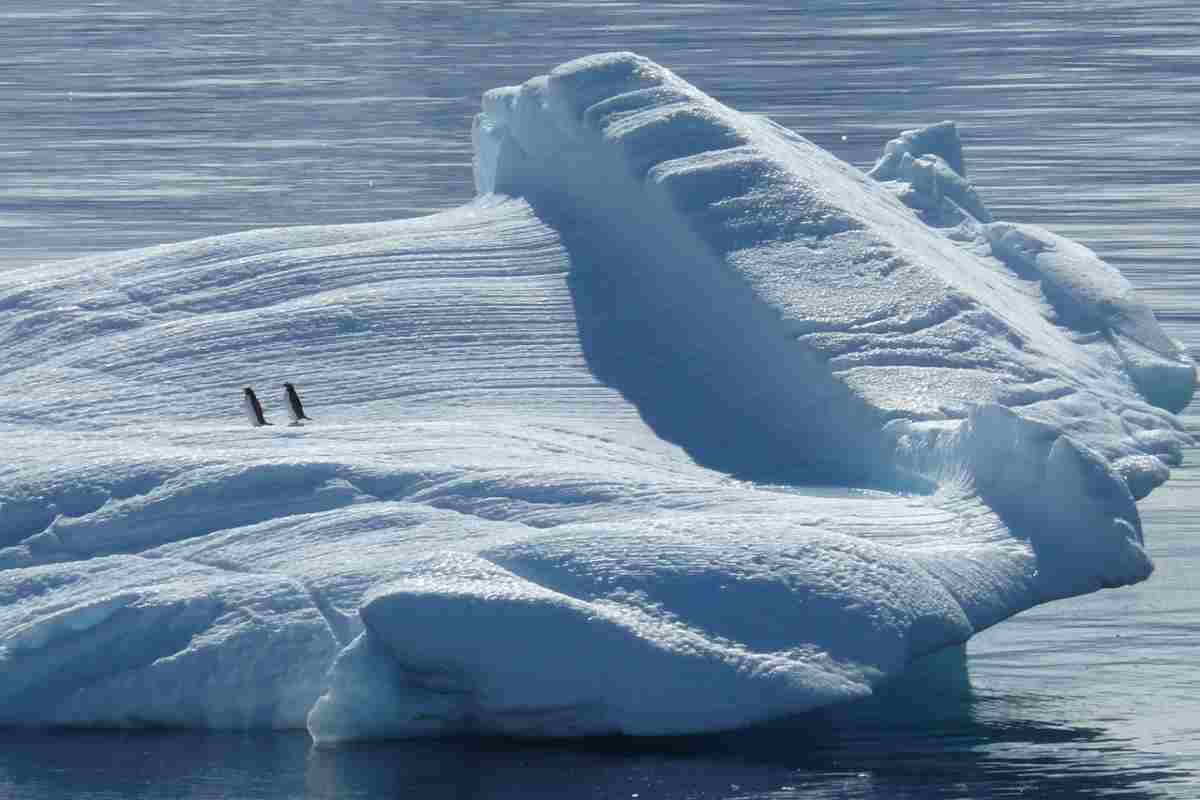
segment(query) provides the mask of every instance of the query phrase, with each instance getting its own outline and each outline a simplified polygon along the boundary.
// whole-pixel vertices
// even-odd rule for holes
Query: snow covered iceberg
[[[686,733],[733,727],[864,696],[911,663],[1039,602],[1141,580],[1151,573],[1135,501],[1165,480],[1188,438],[1173,416],[1192,396],[1195,367],[1119,274],[1085,248],[1036,227],[994,221],[969,181],[952,124],[903,133],[867,176],[778,125],[727,108],[654,63],[628,53],[574,60],[521,86],[489,91],[475,125],[477,201],[427,218],[374,224],[265,230],[0,273],[0,621],[0,723],[308,728],[318,741],[478,731],[539,735]],[[303,427],[246,428],[237,406],[242,385],[258,386],[269,417],[282,422],[279,383],[298,384],[315,421]]]

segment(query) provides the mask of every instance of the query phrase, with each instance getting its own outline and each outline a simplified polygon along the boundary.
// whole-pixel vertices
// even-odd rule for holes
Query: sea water
[[[463,202],[472,196],[469,125],[484,89],[524,80],[572,57],[611,48],[641,51],[737,109],[767,114],[858,166],[867,166],[897,130],[950,117],[961,125],[968,172],[997,218],[1045,226],[1089,245],[1133,280],[1170,332],[1197,352],[1200,340],[1200,12],[1190,0],[1145,3],[621,2],[232,2],[5,0],[0,18],[0,268],[264,226],[379,220],[423,214]],[[901,691],[887,707],[819,713],[755,731],[683,740],[534,744],[494,741],[411,742],[316,750],[303,733],[242,735],[154,731],[0,731],[0,798],[528,797],[533,796],[677,798],[1196,797],[1200,790],[1200,473],[1195,450],[1169,483],[1140,504],[1157,573],[1145,584],[1038,607],[985,632],[968,644],[969,692]],[[1199,434],[1194,405],[1186,419]]]

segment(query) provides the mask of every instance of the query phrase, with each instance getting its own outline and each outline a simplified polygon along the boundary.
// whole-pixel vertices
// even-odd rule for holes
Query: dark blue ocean
[[[869,166],[885,141],[902,129],[947,118],[960,122],[969,174],[998,219],[1036,223],[1084,242],[1122,269],[1154,306],[1170,333],[1200,352],[1200,6],[1192,0],[1019,2],[717,2],[281,0],[111,0],[5,0],[0,6],[0,268],[265,226],[354,222],[422,215],[472,197],[470,123],[484,89],[524,80],[570,58],[600,50],[631,49],[650,56],[738,110],[767,114],[859,166]],[[304,733],[239,735],[156,731],[0,732],[0,798],[457,798],[1200,798],[1200,452],[1142,505],[1147,541],[1159,569],[1147,583],[1036,608],[976,637],[967,647],[969,687],[957,693],[900,690],[887,707],[816,714],[762,730],[697,739],[537,745],[491,741],[413,742],[315,751]],[[1200,435],[1194,404],[1187,420]]]

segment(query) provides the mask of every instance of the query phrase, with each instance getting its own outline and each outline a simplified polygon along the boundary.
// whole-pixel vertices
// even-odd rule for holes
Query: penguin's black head
[[[293,384],[289,382],[285,382],[283,385],[285,388],[294,390],[294,386]]]
[[[243,390],[244,394],[252,394],[253,392],[252,388],[250,387],[245,387]]]

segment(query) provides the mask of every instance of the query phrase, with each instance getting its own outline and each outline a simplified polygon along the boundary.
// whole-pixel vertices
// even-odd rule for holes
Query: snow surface
[[[629,53],[575,60],[523,85],[489,91],[475,124],[477,201],[427,218],[373,224],[264,230],[0,273],[0,448],[0,723],[301,727],[319,742],[474,731],[542,735],[686,733],[733,727],[864,696],[915,661],[1040,602],[1141,580],[1151,572],[1135,502],[1165,480],[1188,438],[1172,415],[1194,391],[1194,366],[1120,275],[1086,248],[1031,225],[994,222],[969,181],[953,123],[902,133],[868,177],[778,125],[725,107],[660,66]],[[238,412],[242,386],[255,386],[269,421],[283,422],[280,384],[293,380],[316,422],[251,429]]]

